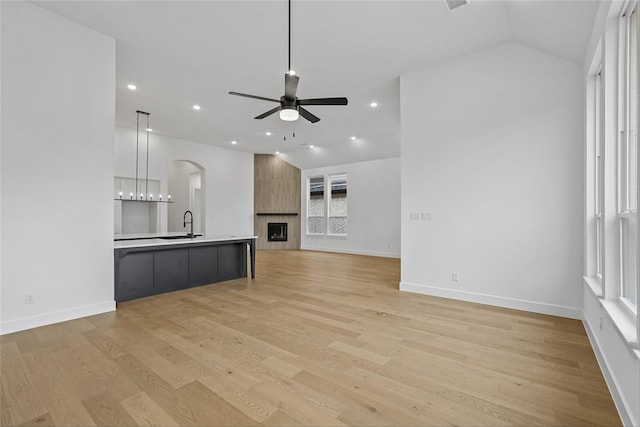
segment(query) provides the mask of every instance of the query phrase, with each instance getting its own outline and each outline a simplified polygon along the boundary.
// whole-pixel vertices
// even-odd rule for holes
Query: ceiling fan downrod
[[[291,0],[288,0],[288,68],[287,73],[291,74],[291,20]]]

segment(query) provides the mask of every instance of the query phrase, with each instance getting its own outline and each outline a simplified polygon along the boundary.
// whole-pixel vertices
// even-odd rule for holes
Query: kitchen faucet
[[[193,215],[191,211],[189,210],[188,210],[184,213],[183,218],[183,227],[186,227],[187,222],[186,219],[187,214],[191,215],[190,216],[190,222],[189,220],[190,228],[190,232],[188,235],[188,237],[193,238],[195,237],[193,231]]]

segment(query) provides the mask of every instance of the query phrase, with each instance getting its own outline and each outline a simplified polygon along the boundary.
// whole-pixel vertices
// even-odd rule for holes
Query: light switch
[[[411,212],[410,215],[410,220],[414,221],[419,220],[420,220],[420,214],[417,212]]]
[[[420,215],[420,219],[423,220],[432,220],[432,213],[430,212],[422,212]]]

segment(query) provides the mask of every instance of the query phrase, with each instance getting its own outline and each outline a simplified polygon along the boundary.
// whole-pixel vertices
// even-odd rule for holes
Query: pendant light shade
[[[294,121],[298,120],[299,116],[299,111],[295,108],[282,108],[279,113],[279,116],[281,120],[286,121]]]

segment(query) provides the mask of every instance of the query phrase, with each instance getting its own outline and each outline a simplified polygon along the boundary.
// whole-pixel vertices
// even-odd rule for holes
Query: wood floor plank
[[[25,362],[32,375],[36,391],[48,411],[51,418],[56,425],[75,426],[93,426],[96,424],[80,401],[87,396],[77,397],[72,384],[68,381],[49,352],[30,352],[25,355]]]
[[[289,377],[293,377],[303,370],[299,367],[274,357],[269,357],[261,362],[262,365],[277,372],[282,375]]]
[[[259,424],[224,399],[198,381],[186,385],[178,390],[180,396],[192,407],[195,414],[203,421],[199,421],[197,425],[218,426],[228,427],[229,426],[254,426]]]
[[[328,347],[332,349],[340,351],[348,354],[354,356],[364,359],[377,364],[383,365],[391,360],[388,356],[382,355],[360,348],[352,346],[348,344],[343,343],[339,341],[333,341]]]
[[[122,406],[136,422],[138,426],[173,426],[179,424],[169,414],[144,392],[140,392],[130,397],[125,399],[120,402]]]
[[[155,349],[146,346],[146,341],[138,344],[127,346],[128,353],[132,355],[142,362],[162,378],[175,388],[179,388],[197,379],[187,371],[182,369],[164,358],[155,351]]]
[[[54,426],[55,424],[50,414],[49,415],[48,413],[30,420],[26,421],[19,426],[23,427],[46,426]]]
[[[0,337],[1,362],[0,425],[110,426],[114,425],[239,426],[510,426],[618,426],[622,425],[581,321],[397,291],[401,264],[395,259],[306,251],[271,251],[258,251],[256,279],[244,278],[121,303],[116,311]]]
[[[138,387],[125,375],[124,376],[115,362],[107,357],[80,333],[74,333],[66,335],[65,340],[85,369],[103,389],[107,390],[118,400],[131,396],[139,391]]]
[[[258,384],[260,379],[240,369],[235,361],[220,355],[214,352],[207,351],[197,344],[186,339],[172,334],[163,330],[159,330],[156,332],[159,336],[163,336],[167,343],[179,350],[185,353],[214,372],[217,372],[223,375],[226,374],[232,375],[233,381],[237,380],[242,384]]]
[[[303,422],[294,418],[288,414],[278,409],[274,414],[267,419],[263,424],[264,426],[281,427],[290,427],[306,425]]]
[[[243,388],[219,375],[210,375],[199,379],[198,381],[218,395],[244,414],[257,422],[263,422],[276,412],[277,408],[266,400],[259,398],[247,388]]]
[[[9,418],[9,424],[20,424],[24,422],[41,416],[47,413],[35,388],[31,376],[17,345],[15,342],[7,342],[0,345],[0,381],[3,393],[2,398],[3,411],[2,412],[3,418]]]
[[[115,398],[108,391],[99,395],[87,399],[82,402],[85,408],[97,425],[106,426],[131,426],[136,424],[132,417],[128,414]]]
[[[314,426],[342,426],[347,425],[337,420],[341,412],[335,408],[325,404],[322,400],[313,399],[297,394],[284,384],[276,381],[266,381],[254,387],[251,390],[263,399],[271,400],[272,404],[293,417],[302,421],[305,425]]]
[[[413,425],[436,426],[453,425],[444,418],[432,413],[422,417],[418,405],[412,404],[410,414],[388,403],[387,394],[383,396],[371,394],[369,390],[363,388],[358,384],[345,378],[340,381],[330,378],[318,376],[304,369],[300,374],[296,375],[295,379],[315,389],[339,399],[347,404],[347,409],[338,418],[347,424],[352,425],[379,426],[396,424],[401,425]]]

